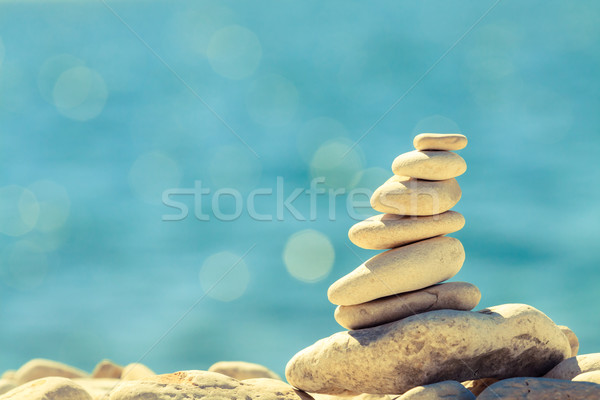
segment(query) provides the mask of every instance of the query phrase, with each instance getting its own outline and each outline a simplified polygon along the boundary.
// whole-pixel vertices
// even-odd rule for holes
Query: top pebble
[[[460,150],[466,147],[468,141],[465,135],[459,134],[445,134],[423,133],[415,136],[413,143],[416,150],[444,150],[449,151],[456,150]]]

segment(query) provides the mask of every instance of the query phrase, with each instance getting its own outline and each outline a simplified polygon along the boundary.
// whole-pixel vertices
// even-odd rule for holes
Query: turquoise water
[[[281,373],[288,359],[300,349],[341,329],[333,320],[333,307],[326,299],[327,286],[377,252],[355,248],[346,237],[355,220],[346,210],[344,194],[332,208],[327,194],[317,196],[313,209],[307,194],[292,203],[307,220],[297,220],[286,209],[278,221],[276,195],[256,196],[256,213],[275,215],[274,221],[256,221],[245,212],[230,222],[216,219],[210,202],[218,188],[238,190],[246,210],[248,195],[257,187],[275,190],[280,176],[285,198],[297,188],[308,189],[313,177],[325,176],[333,188],[375,188],[387,178],[393,157],[412,148],[412,137],[421,131],[462,132],[471,139],[462,154],[470,169],[459,179],[464,197],[455,209],[466,215],[467,226],[455,235],[463,241],[468,257],[456,279],[475,283],[483,293],[480,307],[513,302],[529,303],[577,332],[583,353],[600,351],[599,253],[600,165],[598,50],[600,6],[596,2],[500,2],[421,79],[422,75],[494,4],[490,2],[423,1],[417,2],[211,2],[108,1],[116,16],[101,1],[1,2],[0,7],[0,218],[0,307],[2,352],[0,369],[15,368],[34,356],[55,359],[89,370],[103,357],[125,364],[139,359],[158,372],[206,368],[215,361],[239,359],[261,363]],[[173,196],[189,208],[189,217],[179,221],[162,220],[179,212],[161,202],[163,190],[193,188],[197,180],[212,191],[196,207],[190,195]],[[217,204],[224,215],[236,214],[232,195]],[[209,288],[235,264],[220,284]],[[195,218],[194,214],[209,216],[209,222]]]

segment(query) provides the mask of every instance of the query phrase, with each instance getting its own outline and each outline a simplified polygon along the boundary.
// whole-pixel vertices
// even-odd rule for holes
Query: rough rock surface
[[[567,337],[569,340],[571,347],[571,357],[573,357],[577,355],[579,348],[579,341],[577,337],[573,331],[569,328],[566,326],[559,325],[559,327]]]
[[[569,358],[563,361],[546,374],[544,377],[548,378],[570,380],[582,373],[591,371],[600,370],[600,353],[591,353]]]
[[[463,174],[467,169],[467,165],[465,161],[462,157],[455,153],[447,151],[412,151],[400,155],[393,161],[392,168],[394,174],[401,176],[406,176],[419,179],[432,180],[444,180],[454,178]]]
[[[414,147],[418,150],[448,150],[446,151],[459,150],[465,148],[468,142],[467,138],[461,134],[449,134],[427,133],[423,133],[416,136],[413,140]]]
[[[374,191],[370,201],[372,208],[379,212],[403,215],[420,216],[433,215],[442,213],[448,210],[458,203],[461,197],[462,192],[455,178],[441,181],[430,181],[411,178],[404,176],[397,176],[395,175]]]
[[[379,325],[399,320],[415,314],[442,309],[450,309],[467,311],[472,309],[479,303],[481,296],[479,289],[474,285],[466,282],[450,282],[428,287],[417,291],[394,295],[360,304],[347,306],[338,306],[334,315],[337,322],[346,329],[360,329]]]
[[[280,380],[268,379],[252,379],[241,382],[222,374],[204,371],[182,371],[171,374],[151,376],[137,381],[123,382],[111,392],[109,400],[183,400],[216,399],[223,400],[227,399],[236,400],[242,399],[247,400],[312,400],[311,396],[295,389]]]
[[[281,379],[277,374],[266,367],[258,364],[240,361],[223,361],[213,364],[207,371],[220,373],[238,380],[242,380],[260,378]]]
[[[71,380],[63,377],[47,377],[28,382],[0,396],[0,400],[93,400],[89,393],[83,388]]]
[[[500,381],[494,384],[484,391],[477,399],[480,400],[520,400],[524,399],[531,400],[555,400],[559,399],[572,400],[588,400],[600,398],[600,385],[587,382],[575,382],[564,380],[541,378],[513,378]]]
[[[465,219],[459,212],[448,211],[438,215],[415,217],[390,214],[382,214],[371,217],[354,225],[349,231],[348,235],[350,240],[356,245],[363,248],[376,250],[389,249],[422,240],[458,231],[464,227]]]
[[[459,271],[463,264],[465,257],[464,248],[458,239],[443,236],[425,240],[387,251],[371,258],[351,272],[333,283],[328,290],[328,298],[333,304],[342,305],[353,305],[392,295],[421,289],[443,281],[452,277]]]
[[[14,379],[17,384],[22,384],[34,380],[46,377],[50,377],[81,378],[89,376],[86,372],[59,362],[45,359],[32,359],[19,368],[16,372]]]
[[[286,377],[290,384],[308,392],[332,394],[359,393],[387,394],[392,393],[402,393],[414,387],[449,380],[461,381],[474,379],[484,376],[502,379],[517,376],[540,376],[551,369],[570,354],[570,348],[567,338],[547,316],[531,306],[520,304],[506,304],[477,312],[442,310],[415,315],[399,321],[372,328],[337,333],[301,351],[290,360],[286,368]]]
[[[455,381],[443,381],[434,384],[416,387],[408,391],[396,399],[399,400],[439,400],[443,399],[464,400],[474,400],[476,397],[460,383]]]

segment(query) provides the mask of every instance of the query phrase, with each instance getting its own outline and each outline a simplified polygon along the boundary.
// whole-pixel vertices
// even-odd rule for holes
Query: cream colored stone
[[[455,153],[447,151],[416,151],[416,150],[399,155],[393,162],[392,169],[395,175],[406,176],[413,178],[438,181],[445,180],[457,177],[463,174],[467,169],[467,165],[465,161],[462,157]]]
[[[74,382],[70,379],[62,377],[47,377],[30,381],[0,396],[0,400],[93,400],[89,393],[82,387]]]
[[[575,382],[563,380],[540,378],[524,378],[520,377],[500,381],[494,384],[484,391],[477,399],[480,400],[520,400],[524,399],[531,400],[583,400],[600,399],[600,385],[586,382]]]
[[[442,309],[451,309],[467,311],[473,309],[479,302],[481,298],[481,293],[475,285],[465,282],[448,282],[412,292],[394,295],[360,304],[347,306],[338,306],[334,315],[337,322],[346,329],[359,329],[371,327],[399,320],[415,314]]]
[[[468,142],[467,138],[461,134],[447,134],[427,133],[423,133],[416,136],[412,142],[416,150],[445,150],[447,151],[458,150],[465,148]]]
[[[15,380],[16,370],[6,370],[2,375],[0,379],[2,379]]]
[[[315,400],[390,400],[395,399],[399,396],[395,395],[380,395],[362,394],[354,396],[342,396],[321,394],[317,394],[309,393]]]
[[[220,373],[239,380],[243,380],[259,378],[281,379],[276,373],[265,367],[259,364],[240,361],[223,361],[213,364],[207,371]]]
[[[123,370],[123,367],[115,363],[110,360],[105,359],[98,363],[94,369],[91,375],[92,378],[113,378],[117,379],[120,378]]]
[[[74,378],[73,381],[78,384],[86,390],[91,396],[93,400],[104,400],[108,398],[108,394],[122,381],[120,379],[112,378]]]
[[[242,382],[222,374],[204,371],[182,371],[171,374],[151,376],[137,381],[123,382],[110,393],[109,400],[182,400],[186,399],[237,400],[241,399],[248,400],[312,400],[311,396],[303,392],[296,390],[289,385],[279,380],[265,378],[246,380]]]
[[[591,353],[568,358],[556,366],[543,377],[547,378],[569,380],[582,373],[593,371],[600,370],[600,353]]]
[[[448,310],[433,311],[409,317],[396,322],[361,330],[340,332],[319,341],[295,355],[286,366],[286,378],[290,384],[308,392],[331,394],[340,394],[349,392],[381,394],[402,393],[414,387],[449,380],[461,381],[474,379],[480,376],[493,376],[501,379],[516,376],[539,376],[549,370],[570,354],[570,347],[567,339],[557,326],[543,313],[530,306],[522,304],[507,304],[476,312]]]
[[[567,337],[570,343],[572,352],[571,353],[571,357],[573,357],[577,355],[579,347],[579,342],[577,337],[573,331],[569,328],[566,326],[559,325],[559,327]]]
[[[421,289],[443,281],[452,277],[459,271],[463,264],[465,257],[463,246],[458,239],[443,236],[425,240],[387,251],[371,258],[353,271],[339,279],[330,286],[328,292],[328,298],[333,304],[342,305],[351,305],[363,303],[379,298],[392,295]]]
[[[464,387],[470,391],[473,395],[477,396],[482,393],[486,388],[499,381],[495,378],[482,378],[473,380],[465,381],[461,383]]]
[[[14,381],[7,379],[2,378],[4,379],[0,379],[0,394],[3,394],[17,387],[16,383]]]
[[[461,197],[462,192],[455,178],[439,181],[434,181],[422,180],[401,176],[395,175],[374,191],[370,201],[372,208],[379,212],[402,215],[419,216],[423,216],[440,214],[450,209],[457,204]]]
[[[59,362],[45,359],[32,359],[18,369],[15,374],[15,382],[20,385],[27,382],[41,378],[54,376],[54,377],[77,378],[81,378],[89,376],[86,372]]]
[[[571,380],[573,381],[589,382],[593,383],[600,384],[600,370],[595,370],[593,371],[585,372],[578,375]]]
[[[129,381],[136,380],[156,375],[156,373],[146,366],[140,363],[131,363],[124,367],[121,376],[121,380]]]
[[[444,399],[463,400],[474,400],[475,396],[462,385],[458,382],[449,380],[436,383],[430,385],[420,386],[414,388],[408,391],[401,396],[396,399],[398,400],[440,400]]]
[[[371,217],[354,225],[349,231],[348,235],[350,240],[356,245],[363,248],[377,250],[394,248],[418,241],[455,232],[463,228],[466,220],[459,212],[447,211],[441,214],[430,216],[406,216],[391,214],[382,214]]]

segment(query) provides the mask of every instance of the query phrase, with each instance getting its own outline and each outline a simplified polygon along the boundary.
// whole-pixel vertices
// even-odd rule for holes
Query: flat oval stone
[[[439,181],[432,181],[422,180],[401,176],[395,175],[378,188],[376,189],[371,198],[371,206],[376,210],[383,213],[417,216],[431,215],[440,214],[448,210],[458,203],[461,197],[462,192],[455,178]]]
[[[412,151],[400,155],[393,161],[392,168],[395,175],[406,176],[419,179],[432,180],[445,180],[457,177],[463,174],[467,169],[467,165],[464,159],[459,155],[455,153],[447,151]]]
[[[571,357],[573,357],[577,355],[579,347],[579,342],[577,337],[573,331],[569,328],[566,326],[559,325],[559,327],[567,337],[570,343],[572,352],[571,353]]]
[[[83,378],[89,376],[86,372],[62,363],[45,359],[32,359],[19,368],[16,372],[14,379],[17,384],[21,384],[38,379],[46,377]]]
[[[207,371],[220,373],[239,380],[243,380],[259,378],[281,379],[276,373],[265,367],[259,364],[239,361],[223,361],[213,364]]]
[[[414,243],[378,254],[332,284],[328,290],[328,298],[335,305],[350,305],[359,304],[387,296],[421,289],[451,278],[461,269],[465,258],[464,248],[459,240],[451,237],[442,236]]]
[[[570,380],[582,373],[591,371],[600,370],[600,353],[590,353],[568,358],[556,366],[543,377],[548,378]]]
[[[155,372],[143,364],[139,363],[131,363],[123,368],[121,378],[123,380],[127,380],[132,381],[156,375]]]
[[[331,394],[340,394],[348,392],[380,394],[403,393],[414,387],[447,380],[466,381],[484,376],[502,379],[518,376],[541,376],[570,354],[570,347],[567,339],[557,326],[544,314],[531,306],[520,304],[506,304],[477,312],[449,310],[438,310],[412,316],[399,321],[372,328],[340,332],[321,340],[296,354],[287,364],[286,375],[289,384],[308,392]]]
[[[443,381],[434,384],[416,387],[408,391],[401,396],[396,398],[396,400],[438,400],[442,399],[465,400],[475,400],[476,398],[471,392],[458,382],[454,381]]]
[[[357,246],[367,249],[390,249],[425,239],[456,232],[464,227],[465,220],[461,213],[451,211],[447,211],[436,215],[415,217],[391,214],[382,214],[371,217],[354,225],[349,231],[348,235],[350,240]]]
[[[70,379],[63,377],[45,377],[25,383],[0,396],[0,400],[92,400],[91,395],[82,387],[74,382]]]
[[[479,289],[474,285],[466,282],[448,282],[412,292],[400,294],[378,299],[365,303],[347,306],[338,306],[334,315],[337,322],[346,329],[359,329],[371,327],[399,320],[417,314],[429,311],[444,309],[451,309],[467,311],[472,309],[479,303],[481,296]]]
[[[447,134],[423,133],[416,136],[412,142],[416,150],[445,150],[447,151],[458,150],[465,148],[468,142],[467,138],[461,134]]]
[[[592,382],[593,383],[600,384],[600,370],[593,370],[595,371],[591,371],[583,373],[582,373],[573,378],[572,381]]]
[[[492,385],[477,397],[478,400],[519,400],[523,399],[532,400],[553,400],[557,399],[582,400],[596,399],[600,398],[600,385],[586,382],[575,382],[555,379],[537,378],[521,378],[504,379]]]

